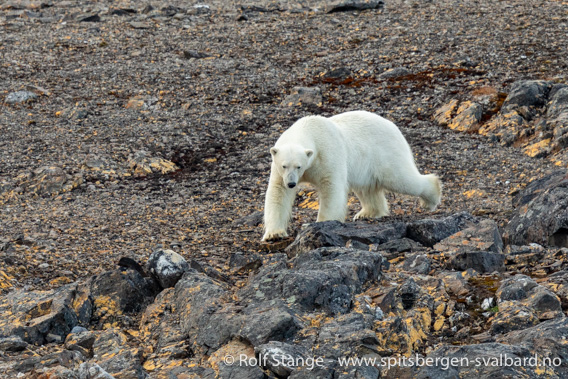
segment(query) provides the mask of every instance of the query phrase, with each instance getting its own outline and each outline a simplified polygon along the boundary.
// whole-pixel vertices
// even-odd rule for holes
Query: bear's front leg
[[[288,236],[286,231],[292,212],[292,208],[296,193],[296,189],[291,189],[284,187],[282,179],[273,165],[266,195],[264,213],[264,228],[265,232],[261,241],[275,240],[284,238]]]
[[[319,203],[320,201],[317,222],[332,220],[336,220],[344,223],[347,212],[348,188],[342,184],[342,181],[332,181],[321,183],[318,189]]]

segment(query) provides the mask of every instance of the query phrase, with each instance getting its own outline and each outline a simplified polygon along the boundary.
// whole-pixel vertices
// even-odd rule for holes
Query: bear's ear
[[[273,146],[270,150],[271,155],[274,156],[278,153],[278,149],[274,147]]]
[[[307,149],[306,148],[305,152],[308,158],[312,157],[313,153],[314,153],[313,150]]]

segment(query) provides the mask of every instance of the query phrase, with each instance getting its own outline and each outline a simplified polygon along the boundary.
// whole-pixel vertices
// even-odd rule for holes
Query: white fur
[[[307,182],[315,186],[318,192],[320,205],[317,221],[335,220],[346,221],[348,193],[353,190],[363,206],[353,219],[382,217],[389,214],[385,191],[401,193],[420,197],[422,206],[433,211],[441,202],[441,183],[436,175],[421,175],[416,167],[410,147],[395,124],[375,114],[363,111],[353,111],[326,118],[319,116],[311,116],[302,118],[284,132],[271,150],[273,160],[269,184],[266,195],[264,215],[265,232],[262,241],[287,237],[286,230],[291,214],[297,187],[289,188],[287,184]]]

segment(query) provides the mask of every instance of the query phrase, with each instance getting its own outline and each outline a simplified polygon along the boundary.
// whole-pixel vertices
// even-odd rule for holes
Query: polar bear
[[[364,111],[351,111],[328,118],[317,116],[309,116],[300,119],[284,132],[270,151],[272,158],[271,172],[265,201],[263,242],[287,237],[287,229],[298,184],[304,182],[314,185],[319,197],[319,209],[317,221],[336,220],[344,222],[346,217],[349,191],[355,192],[363,208],[355,215],[354,219],[383,217],[389,214],[385,191],[419,196],[424,207],[432,212],[441,202],[441,182],[435,174],[421,175],[416,167],[410,147],[402,134],[395,124],[375,114]]]

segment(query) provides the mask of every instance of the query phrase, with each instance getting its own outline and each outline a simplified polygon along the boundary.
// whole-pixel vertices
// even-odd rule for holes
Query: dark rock
[[[407,256],[403,265],[403,269],[407,271],[412,272],[419,274],[425,275],[429,273],[431,265],[431,261],[426,254],[415,254],[413,255],[409,255]]]
[[[54,195],[65,192],[68,192],[76,188],[83,183],[83,178],[81,174],[71,175],[65,172],[62,168],[54,166],[45,166],[37,169],[32,172],[28,172],[24,174],[20,175],[16,178],[16,183],[19,187],[23,188],[24,192],[37,195]]]
[[[203,265],[195,260],[190,259],[189,264],[190,268],[205,274],[215,280],[231,284],[232,282],[231,278],[216,269],[206,265]]]
[[[373,329],[373,320],[356,311],[340,316],[324,324],[319,331],[317,344],[313,350],[315,356],[325,357],[329,359],[348,356],[361,356],[368,350],[376,350],[376,346],[380,344]]]
[[[323,309],[333,314],[345,313],[351,309],[353,296],[360,291],[365,283],[378,280],[381,275],[382,256],[377,253],[345,248],[321,248],[300,255],[295,259],[290,270],[284,263],[265,267],[254,277],[250,283],[239,291],[239,296],[249,301],[254,301],[274,299],[283,299],[289,304],[297,304],[308,310]]]
[[[254,227],[259,225],[263,222],[263,218],[264,214],[263,211],[256,211],[251,214],[237,219],[232,222],[233,225],[238,226],[244,225],[245,226]]]
[[[273,341],[280,341],[287,340],[293,337],[298,330],[300,330],[302,325],[299,319],[295,316],[293,311],[280,300],[272,300],[256,304],[252,304],[246,307],[238,317],[234,318],[234,322],[241,324],[240,328],[236,335],[248,341],[254,346],[258,346]]]
[[[521,266],[521,267],[536,263],[541,261],[545,255],[545,251],[543,247],[537,244],[532,244],[528,246],[521,246],[511,245],[507,246],[506,251],[506,265],[512,265]]]
[[[212,376],[211,379],[217,378],[222,379],[244,378],[251,379],[265,379],[267,376],[260,367],[253,365],[242,365],[236,364],[228,365],[222,362],[219,365],[219,371],[218,376]]]
[[[549,245],[563,247],[568,247],[568,179],[565,171],[559,171],[530,184],[514,198],[513,203],[516,209],[511,219],[504,230],[504,239],[508,244],[519,245],[527,245],[532,242],[546,246]]]
[[[293,371],[292,374],[287,379],[334,379],[335,370],[329,366],[333,367],[336,363],[334,362],[330,362],[329,365],[322,364],[321,366],[316,366],[312,369],[306,368],[299,368]]]
[[[538,285],[535,281],[528,277],[524,275],[517,275],[514,277],[506,280],[502,282],[496,294],[500,302],[501,301],[514,301],[526,299],[529,295],[530,291]]]
[[[144,150],[141,150],[131,155],[127,163],[132,173],[137,176],[142,177],[153,174],[166,174],[174,172],[180,168],[175,163],[157,156],[151,156],[151,153]],[[140,107],[146,109],[150,109],[155,106],[157,99],[152,98],[144,100],[138,98],[134,98],[129,101],[126,107],[135,108]]]
[[[178,13],[182,11],[180,8],[170,5],[165,7],[164,7],[160,10],[162,15],[166,17],[172,17]]]
[[[352,73],[348,68],[344,67],[339,67],[341,68],[334,69],[329,71],[325,73],[324,78],[333,79],[344,79],[349,77],[353,74]]]
[[[534,200],[551,189],[562,185],[568,178],[566,178],[567,174],[565,170],[559,170],[531,182],[521,191],[516,194],[515,195],[512,200],[512,204],[515,209],[529,204]]]
[[[561,300],[563,310],[568,309],[568,270],[563,270],[550,275],[547,279],[547,282],[543,283],[543,285],[554,291],[554,292]]]
[[[188,59],[192,58],[199,59],[210,57],[212,55],[205,53],[199,52],[192,50],[184,50],[183,53],[184,58]]]
[[[426,219],[410,222],[407,226],[407,237],[412,239],[427,247],[432,247],[437,243],[444,239],[477,222],[477,221],[469,212],[461,212],[442,219]]]
[[[117,9],[112,9],[110,12],[111,15],[124,16],[130,16],[135,14],[138,12],[134,9],[130,8],[121,8]]]
[[[87,283],[90,289],[90,295],[93,300],[93,319],[92,321],[102,326],[110,320],[113,320],[126,314],[133,314],[144,310],[145,307],[152,302],[160,290],[158,284],[151,278],[144,278],[139,272],[132,270],[112,270],[92,277]]]
[[[94,360],[103,370],[114,377],[124,377],[141,379],[145,379],[148,377],[141,365],[141,351],[135,348],[128,347],[126,335],[117,329],[111,328],[100,334],[93,344]]]
[[[369,10],[378,9],[382,9],[384,6],[384,0],[348,0],[344,1],[330,5],[330,7],[327,12],[328,13],[344,12]]]
[[[27,348],[28,344],[18,336],[10,336],[6,337],[0,338],[0,351],[5,352],[14,352],[21,351]]]
[[[150,256],[147,263],[147,270],[158,282],[162,288],[174,287],[175,285],[181,278],[185,272],[189,270],[189,265],[186,260],[182,256],[171,250],[160,249],[153,252]]]
[[[25,373],[35,369],[36,370],[60,366],[67,368],[73,368],[83,362],[85,358],[81,354],[80,352],[74,351],[64,350],[59,352],[49,354],[42,356],[36,356],[25,359],[17,363],[14,367],[16,371]]]
[[[257,269],[262,265],[262,261],[261,257],[257,254],[246,254],[238,252],[231,254],[229,262],[229,267],[235,272],[244,272]]]
[[[405,237],[405,238],[391,240],[379,245],[372,245],[371,248],[372,251],[378,251],[382,253],[386,259],[393,259],[400,256],[403,256],[405,252],[411,252],[425,250],[423,246],[417,242],[411,239]]]
[[[567,121],[565,119],[568,114],[568,86],[564,85],[559,86],[554,86],[550,94],[550,101],[548,105],[547,112],[547,118],[555,124],[559,122]]]
[[[97,14],[85,14],[77,17],[77,20],[80,22],[100,22],[101,20],[100,16]]]
[[[359,241],[353,240],[348,240],[345,245],[346,248],[356,249],[365,251],[369,251],[370,250],[370,246]]]
[[[121,257],[118,262],[118,266],[122,267],[124,269],[131,269],[136,271],[142,275],[142,276],[147,277],[148,275],[139,263],[135,260],[131,258],[127,257]]]
[[[298,235],[295,240],[286,250],[288,256],[292,257],[320,247],[344,247],[349,240],[360,242],[367,245],[374,244],[382,244],[388,241],[404,237],[406,233],[406,226],[403,222],[398,222],[386,224],[371,224],[364,222],[343,223],[336,221],[325,221],[311,224],[302,230]]]
[[[147,14],[151,12],[156,9],[152,6],[153,5],[148,4],[144,6],[144,7],[141,11],[142,14]]]
[[[192,343],[191,349],[195,352],[201,352],[208,353],[216,350],[225,343],[238,331],[239,325],[232,323],[231,319],[236,311],[229,309],[222,311],[224,303],[223,299],[227,296],[227,292],[220,283],[213,280],[204,274],[190,268],[176,285],[172,301],[177,311],[182,332],[189,336]]]
[[[480,122],[481,122],[484,109],[483,105],[476,102],[468,101],[464,101],[458,107],[453,118],[447,125],[451,129],[456,130],[462,132],[475,132],[479,127]]]
[[[85,362],[87,363],[82,363],[79,367],[78,373],[80,379],[114,379],[115,377],[110,374],[97,364],[95,363]]]
[[[72,328],[81,323],[88,324],[91,315],[90,310],[91,304],[86,291],[76,284],[70,284],[51,291],[31,291],[17,290],[10,293],[0,299],[0,339],[11,336],[19,337],[27,343],[40,345],[55,340],[62,341]]]
[[[292,89],[292,93],[283,100],[281,105],[286,106],[312,106],[319,107],[322,105],[323,97],[322,99],[321,89],[317,87],[296,87]]]
[[[71,331],[70,333],[75,334],[77,334],[88,331],[89,330],[81,326],[75,326]]]
[[[274,373],[278,377],[287,377],[298,367],[307,367],[299,362],[305,362],[309,355],[307,350],[301,346],[293,345],[277,341],[273,341],[266,344],[261,345],[255,348],[255,352],[259,357],[259,362],[263,368],[267,369]]]
[[[134,29],[148,29],[152,28],[153,25],[149,22],[145,21],[133,21],[128,24]]]
[[[343,226],[343,224],[337,221],[327,221],[325,222],[313,223],[302,230],[298,235],[295,240],[286,250],[288,255],[293,257],[301,253],[316,249],[320,247],[344,247],[347,240],[335,232],[335,231]]]
[[[273,12],[282,11],[282,9],[276,6],[274,7],[268,8],[260,6],[254,5],[239,5],[240,10],[243,12],[264,12],[262,13]]]
[[[448,292],[458,297],[463,299],[469,294],[470,290],[468,282],[468,279],[472,278],[474,271],[470,269],[464,272],[447,271],[438,273],[437,277],[442,279]]]
[[[552,360],[557,360],[561,363],[560,367],[554,367],[554,369],[559,375],[559,377],[565,377],[568,373],[568,346],[566,343],[566,337],[568,334],[568,318],[562,318],[543,322],[533,327],[511,332],[499,337],[498,342],[505,343],[511,345],[523,346],[538,354],[541,359],[546,357]]]
[[[511,302],[504,302],[499,308],[497,313],[491,323],[491,334],[502,334],[517,330],[522,330],[538,324],[539,323],[539,319],[534,310],[526,306]]]
[[[380,372],[378,368],[373,366],[367,366],[363,365],[361,366],[351,367],[347,367],[340,370],[336,370],[336,374],[333,378],[342,379],[349,379],[353,378],[362,379],[380,379]]]
[[[502,254],[504,246],[499,230],[498,226],[494,220],[484,219],[475,224],[471,225],[460,231],[448,237],[433,246],[435,249],[441,252],[455,253],[477,251],[484,251]]]
[[[226,302],[228,295],[224,288],[205,275],[190,269],[177,284],[174,291],[158,299],[163,304],[173,304],[175,312],[168,312],[166,307],[152,305],[145,314],[140,327],[144,330],[150,329],[151,334],[156,336],[159,340],[158,349],[185,340],[189,335],[191,343],[190,349],[194,352],[211,353],[230,341],[234,336],[247,341],[254,347],[275,340],[287,340],[293,337],[302,326],[300,321],[283,301],[278,299],[256,302],[243,307]],[[180,332],[176,331],[176,323],[180,323]],[[163,317],[164,313],[173,313],[169,316]],[[157,327],[151,324],[158,322]],[[161,315],[157,317],[152,315]]]
[[[562,311],[560,299],[554,293],[537,283],[529,277],[522,275],[516,275],[514,277],[504,280],[496,293],[498,300],[499,307],[501,307],[501,303],[509,301],[517,302],[532,309],[540,319],[547,319],[557,317],[564,317]]]
[[[5,99],[5,103],[8,104],[17,104],[28,103],[38,98],[38,95],[33,92],[27,91],[19,91],[15,92],[12,92],[7,95]]]
[[[379,75],[379,79],[394,79],[405,76],[411,74],[410,70],[404,67],[395,67],[397,68],[392,68],[385,71]]]
[[[503,271],[505,268],[504,264],[505,260],[505,255],[488,251],[470,251],[468,252],[460,252],[452,254],[448,263],[448,267],[455,270],[464,271],[471,268],[481,273],[490,273],[496,271]]]
[[[73,333],[68,334],[65,340],[65,347],[67,350],[78,351],[84,356],[90,358],[93,356],[93,345],[97,337],[95,333],[91,331],[86,330],[78,333]]]
[[[506,111],[525,106],[530,107],[539,107],[545,105],[547,100],[548,94],[551,88],[551,82],[540,80],[523,80],[516,82],[512,85],[508,95],[502,106],[502,110]]]
[[[177,358],[187,358],[193,354],[191,349],[188,345],[186,334],[181,329],[179,314],[177,305],[185,305],[185,302],[176,303],[177,299],[174,298],[175,291],[173,287],[164,290],[157,296],[155,301],[146,308],[141,318],[140,325],[140,332],[143,336],[147,336],[147,340],[152,342],[153,351],[160,356],[163,351],[167,351],[173,356]]]
[[[488,379],[495,378],[504,378],[539,377],[538,372],[541,368],[534,366],[523,365],[521,360],[534,358],[534,353],[524,347],[512,346],[496,343],[484,343],[475,345],[443,346],[429,354],[424,358],[431,358],[432,365],[424,364],[417,368],[413,367],[397,368],[386,372],[386,377],[394,377],[424,379],[434,378],[439,379],[470,378]],[[503,364],[505,358],[522,363],[517,365],[513,363]]]

